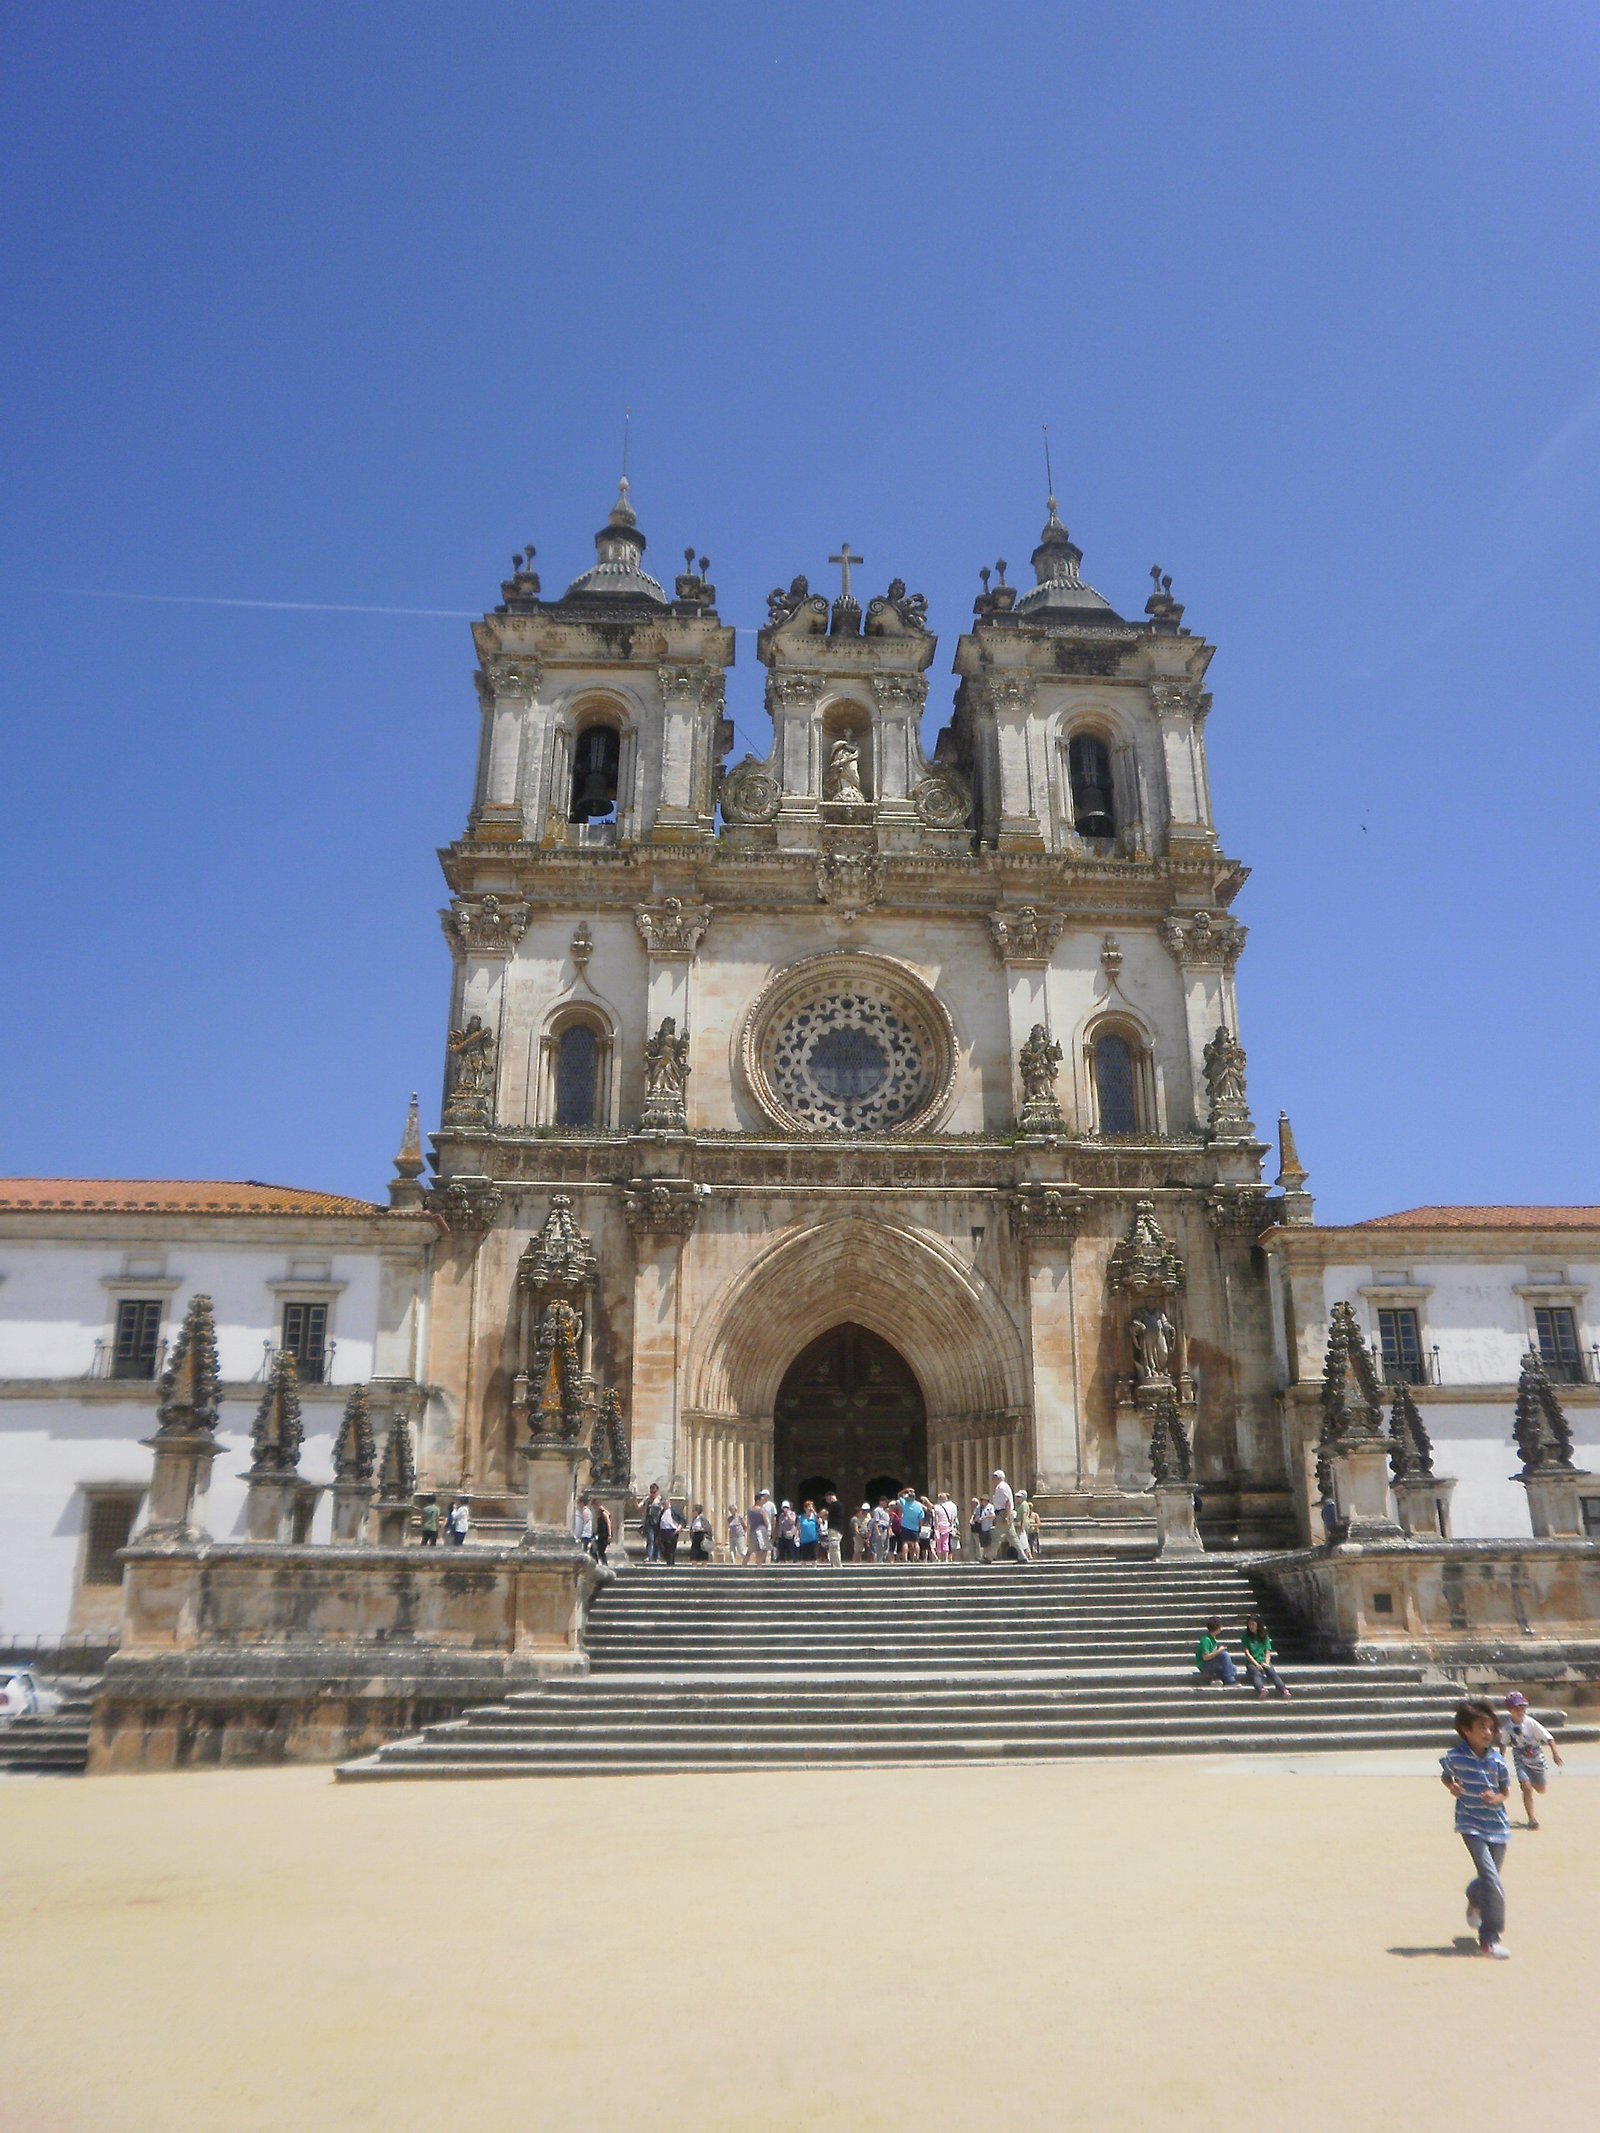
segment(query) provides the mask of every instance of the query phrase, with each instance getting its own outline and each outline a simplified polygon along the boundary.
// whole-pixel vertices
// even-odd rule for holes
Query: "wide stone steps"
[[[513,1697],[389,1745],[339,1772],[350,1779],[812,1767],[1377,1746],[1434,1748],[1447,1741],[1456,1688],[1416,1666],[1308,1664],[1295,1625],[1264,1611],[1288,1671],[1293,1700],[1258,1700],[1246,1688],[1195,1688],[1191,1649],[1207,1617],[1221,1617],[1235,1646],[1242,1616],[1261,1607],[1242,1565],[1218,1559],[1164,1565],[1103,1557],[1025,1565],[782,1566],[759,1570],[679,1566],[625,1571],[596,1601],[588,1630],[591,1673]]]
[[[90,1730],[90,1695],[86,1693],[71,1693],[61,1711],[44,1718],[21,1718],[0,1727],[0,1773],[23,1775],[82,1775],[87,1768]]]

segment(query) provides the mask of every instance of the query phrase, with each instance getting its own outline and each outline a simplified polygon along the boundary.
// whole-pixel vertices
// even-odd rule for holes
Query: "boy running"
[[[1505,1921],[1505,1899],[1500,1870],[1511,1831],[1506,1807],[1512,1775],[1496,1744],[1500,1724],[1493,1706],[1481,1700],[1462,1703],[1454,1714],[1458,1743],[1441,1756],[1441,1781],[1455,1799],[1455,1828],[1465,1844],[1476,1871],[1467,1888],[1467,1922],[1478,1934],[1479,1954],[1503,1960],[1510,1955],[1501,1938]]]
[[[1507,1718],[1500,1731],[1500,1744],[1511,1749],[1516,1776],[1521,1790],[1528,1830],[1538,1830],[1540,1824],[1534,1813],[1534,1794],[1543,1795],[1547,1787],[1546,1748],[1558,1768],[1563,1762],[1553,1736],[1542,1724],[1528,1715],[1527,1698],[1515,1690],[1506,1696]]]

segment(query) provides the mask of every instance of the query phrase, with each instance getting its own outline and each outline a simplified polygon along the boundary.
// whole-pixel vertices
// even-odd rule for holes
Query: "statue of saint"
[[[1176,1329],[1162,1306],[1157,1305],[1134,1313],[1130,1325],[1130,1332],[1141,1381],[1168,1379]]]
[[[685,1118],[687,1077],[690,1073],[688,1032],[678,1033],[675,1017],[667,1016],[645,1046],[646,1097],[644,1119],[646,1125],[681,1125]]]
[[[865,805],[866,797],[860,781],[860,750],[849,737],[841,737],[832,744],[824,781],[824,799]]]
[[[1064,1057],[1061,1045],[1051,1040],[1044,1024],[1036,1024],[1018,1054],[1025,1106],[1055,1106],[1055,1078]]]
[[[494,1036],[477,1015],[472,1015],[464,1027],[450,1032],[448,1048],[454,1063],[453,1095],[458,1096],[477,1096],[489,1093],[493,1071]]]

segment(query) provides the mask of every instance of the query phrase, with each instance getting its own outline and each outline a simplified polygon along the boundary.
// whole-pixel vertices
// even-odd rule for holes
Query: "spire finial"
[[[1049,423],[1042,423],[1044,452],[1047,476],[1047,506],[1049,514],[1053,518],[1057,515],[1058,507],[1052,468],[1049,435]]]
[[[1279,1169],[1275,1184],[1282,1196],[1281,1220],[1288,1226],[1312,1226],[1315,1220],[1315,1201],[1307,1189],[1309,1175],[1299,1158],[1293,1130],[1287,1111],[1280,1111],[1278,1125]]]
[[[631,407],[625,407],[621,471],[622,488],[626,491],[628,478],[628,465],[631,419]]]
[[[400,1147],[393,1163],[395,1174],[389,1188],[391,1206],[397,1208],[422,1206],[423,1192],[420,1181],[424,1168],[420,1134],[419,1103],[417,1094],[412,1092]]]

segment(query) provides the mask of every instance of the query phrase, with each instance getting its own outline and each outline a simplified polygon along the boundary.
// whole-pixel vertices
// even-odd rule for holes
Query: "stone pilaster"
[[[1027,1319],[1036,1455],[1035,1492],[1044,1497],[1075,1495],[1088,1486],[1076,1346],[1077,1321],[1074,1252],[1090,1198],[1079,1186],[1035,1183],[1018,1186],[1011,1199],[1011,1223],[1026,1267]]]

